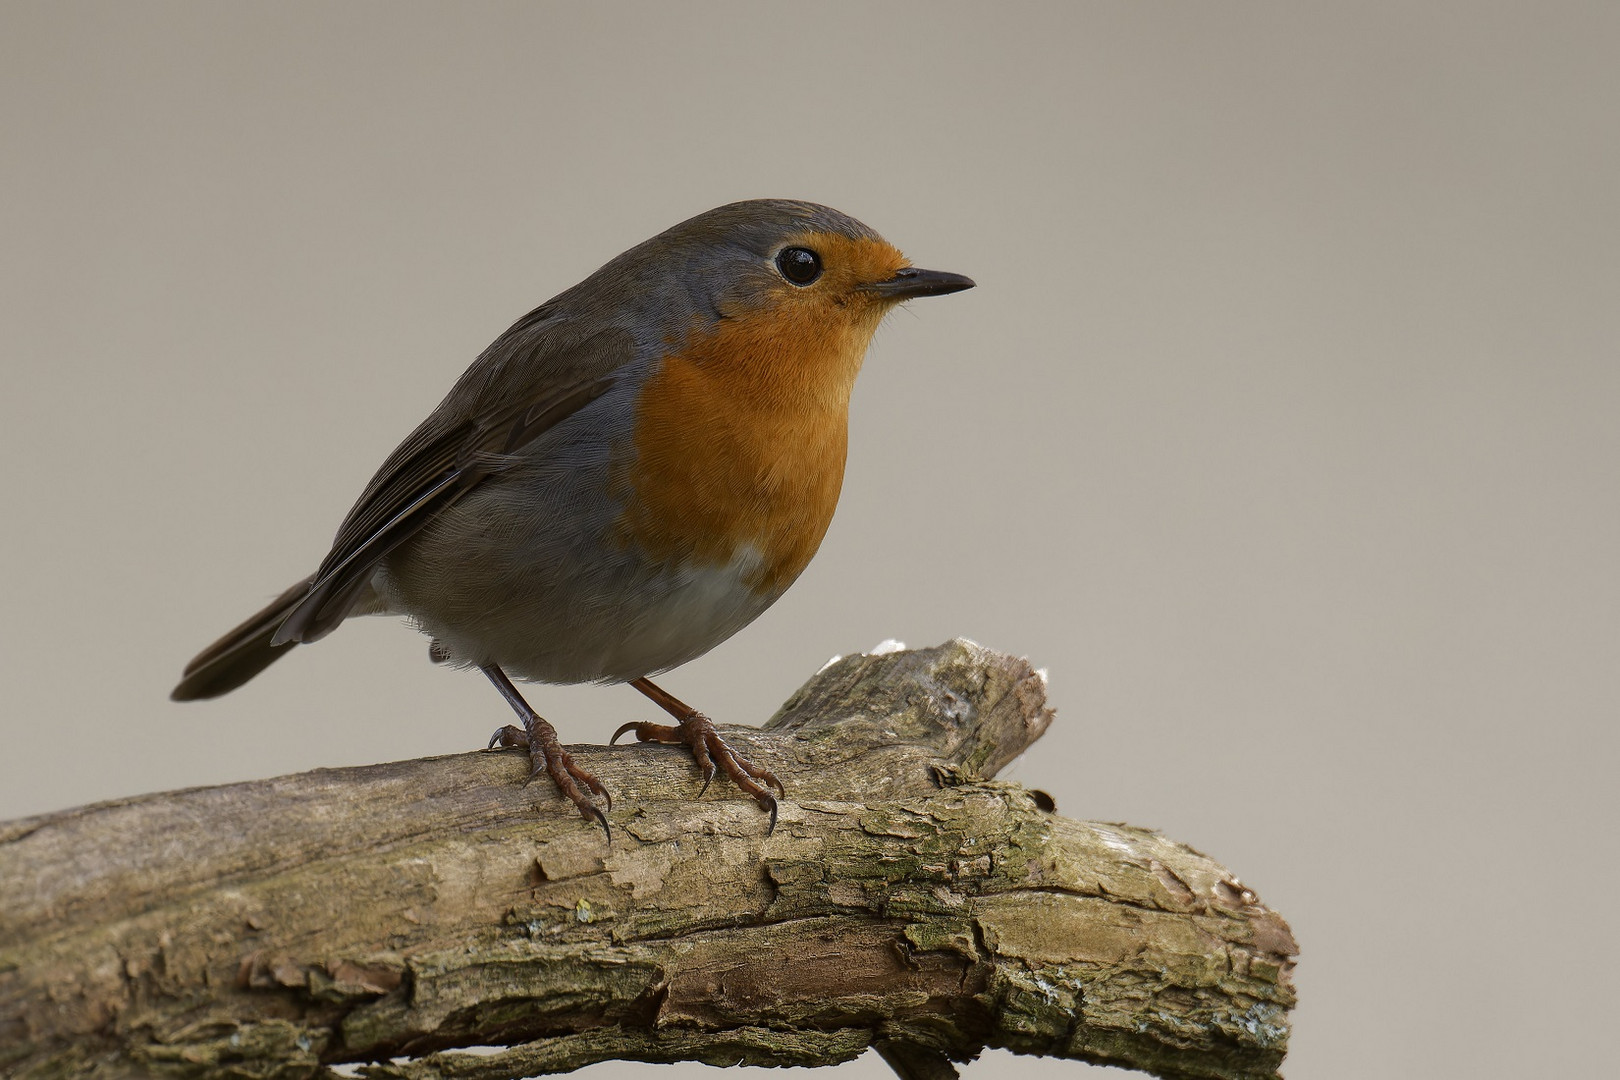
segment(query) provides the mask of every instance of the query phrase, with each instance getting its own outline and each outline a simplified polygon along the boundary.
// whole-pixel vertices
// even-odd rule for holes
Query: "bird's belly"
[[[514,677],[556,683],[626,681],[668,670],[703,654],[759,616],[786,589],[763,586],[759,579],[760,551],[750,543],[735,544],[727,561],[654,555],[611,529],[619,508],[586,493],[601,490],[588,465],[582,471],[558,470],[545,477],[485,485],[436,519],[384,563],[376,582],[391,612],[408,615],[461,665],[497,664]]]
[[[490,598],[474,612],[461,605],[411,604],[406,610],[462,664],[496,664],[513,677],[553,683],[620,682],[662,672],[702,655],[760,615],[776,597],[761,594],[745,580],[759,556],[747,549],[726,565],[671,569],[619,558],[594,565],[578,565],[542,586],[531,573],[523,588],[499,597],[468,582]]]
[[[597,614],[565,619],[568,625],[559,629],[560,648],[534,651],[518,649],[506,659],[512,671],[526,678],[559,682],[624,681],[669,670],[702,655],[744,627],[773,603],[777,596],[762,593],[748,581],[759,560],[758,552],[750,547],[742,549],[727,564],[675,568],[648,566],[600,589],[586,609]]]

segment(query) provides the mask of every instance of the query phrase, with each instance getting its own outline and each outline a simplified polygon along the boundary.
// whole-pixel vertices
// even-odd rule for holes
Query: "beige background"
[[[972,274],[978,291],[914,304],[880,332],[856,397],[848,487],[824,550],[793,593],[750,629],[666,683],[724,720],[757,722],[828,657],[894,637],[924,645],[961,633],[1048,666],[1060,723],[1014,775],[1050,791],[1067,814],[1155,825],[1226,862],[1291,919],[1303,948],[1292,1078],[1596,1075],[1613,1005],[1620,522],[1620,273],[1620,5],[1399,3],[735,6],[6,4],[0,11],[0,451],[1,818],[144,791],[473,748],[508,714],[484,680],[430,667],[423,639],[382,620],[352,626],[221,702],[179,707],[165,696],[189,655],[312,566],[373,468],[507,322],[633,243],[708,206],[761,194],[815,198],[864,218],[924,265]],[[630,690],[583,688],[533,694],[571,740],[595,740],[649,708]],[[1071,1076],[1087,1069],[994,1054],[968,1076]],[[610,1064],[589,1076],[708,1075]],[[840,1075],[886,1075],[868,1058]]]

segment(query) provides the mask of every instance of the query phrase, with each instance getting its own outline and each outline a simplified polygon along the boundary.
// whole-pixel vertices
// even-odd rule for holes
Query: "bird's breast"
[[[671,351],[654,366],[636,402],[633,446],[614,476],[626,508],[616,527],[616,539],[678,568],[735,566],[746,553],[746,585],[773,598],[787,588],[813,557],[834,514],[841,486],[847,448],[848,400],[871,332],[846,334],[837,326],[806,325],[800,334],[780,324],[726,320]]]

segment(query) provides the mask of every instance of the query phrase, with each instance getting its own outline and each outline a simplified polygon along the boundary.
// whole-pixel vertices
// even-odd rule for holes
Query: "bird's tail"
[[[177,701],[204,699],[220,696],[244,684],[269,665],[292,651],[295,641],[273,647],[270,643],[272,636],[291,611],[307,595],[313,580],[313,576],[294,584],[272,602],[197,655],[184,669],[182,679],[171,693],[171,699]]]

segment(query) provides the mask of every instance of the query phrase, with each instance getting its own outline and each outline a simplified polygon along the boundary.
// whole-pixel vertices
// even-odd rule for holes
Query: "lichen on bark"
[[[370,1077],[515,1077],[561,1072],[606,1059],[826,1066],[875,1048],[905,1077],[936,1077],[988,1046],[1135,1067],[1167,1077],[1271,1078],[1286,1052],[1294,944],[1285,922],[1220,865],[1149,830],[1061,818],[1039,794],[992,778],[1052,722],[1043,679],[1024,662],[960,640],[933,649],[842,658],[813,677],[762,729],[727,729],[727,736],[782,778],[789,792],[773,835],[754,803],[717,787],[697,799],[698,780],[676,751],[661,747],[570,748],[615,791],[612,846],[547,793],[518,785],[525,764],[512,754],[473,753],[127,799],[0,825],[0,1069],[10,1076],[323,1077],[347,1061]]]

